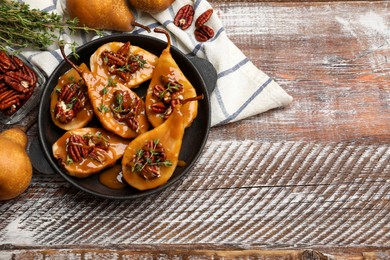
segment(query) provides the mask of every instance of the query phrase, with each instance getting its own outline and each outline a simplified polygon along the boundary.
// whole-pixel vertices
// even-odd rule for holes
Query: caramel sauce
[[[183,99],[191,98],[197,95],[195,89],[180,69],[174,60],[169,53],[163,53],[159,59],[159,63],[156,65],[153,76],[148,88],[145,103],[147,116],[152,126],[156,127],[162,124],[164,121],[160,114],[155,113],[151,108],[152,104],[161,102],[158,98],[153,95],[153,87],[156,85],[164,85],[161,80],[160,75],[164,75],[168,77],[177,81],[183,85]],[[189,126],[197,115],[198,107],[198,102],[196,101],[194,102],[188,102],[183,105],[181,109],[183,116],[184,123],[185,127]]]
[[[101,55],[104,51],[111,51],[115,53],[125,44],[121,42],[111,42],[101,46],[91,57],[90,60],[91,71],[96,74],[105,78],[109,78],[110,77],[116,81],[123,83],[126,87],[131,88],[136,88],[142,83],[151,78],[154,68],[158,61],[158,57],[147,51],[137,46],[130,45],[130,53],[137,55],[141,55],[146,62],[147,62],[142,69],[136,71],[128,82],[124,82],[119,79],[116,75],[112,75],[109,71],[108,67],[104,65]]]
[[[179,160],[177,166],[180,167],[186,167],[187,165],[187,163],[185,161],[181,160]]]
[[[84,108],[78,112],[76,116],[68,123],[64,124],[59,121],[54,113],[54,111],[58,101],[58,91],[64,86],[73,80],[73,81],[77,82],[82,79],[78,72],[73,69],[71,69],[61,76],[59,77],[58,82],[56,86],[53,90],[51,94],[50,109],[51,117],[53,121],[56,125],[62,129],[66,130],[70,130],[80,128],[86,126],[88,122],[92,120],[93,114],[93,110],[90,101],[87,101]],[[84,63],[80,65],[80,69],[86,69],[87,67]]]
[[[58,160],[60,160],[61,164],[67,171],[69,175],[78,177],[82,178],[98,172],[110,166],[115,164],[118,159],[121,158],[129,142],[129,140],[121,138],[106,131],[102,129],[94,128],[82,128],[75,130],[69,131],[67,132],[53,144],[53,156]],[[105,158],[103,162],[101,162],[88,158],[86,158],[79,162],[67,163],[67,148],[66,148],[68,140],[71,134],[75,134],[83,136],[90,133],[95,134],[100,131],[106,140],[107,139],[110,143],[109,149],[105,153]]]
[[[122,160],[123,177],[128,184],[136,189],[143,190],[153,189],[166,183],[171,177],[176,168],[184,134],[184,127],[183,116],[178,105],[176,106],[170,117],[161,125],[139,136],[131,141],[124,153]],[[166,159],[171,162],[171,166],[160,166],[160,175],[158,178],[150,179],[145,179],[142,175],[137,172],[133,171],[131,163],[133,162],[134,157],[140,149],[144,147],[145,143],[152,140],[159,140],[165,151]]]
[[[96,116],[105,128],[114,133],[122,137],[127,138],[133,138],[147,131],[149,127],[149,123],[146,116],[144,111],[137,115],[137,120],[139,123],[139,128],[137,132],[133,130],[124,122],[120,122],[114,118],[114,114],[109,108],[114,101],[115,95],[114,95],[117,90],[124,91],[128,92],[132,99],[138,98],[136,94],[131,90],[122,84],[118,83],[114,86],[107,89],[104,95],[102,95],[103,91],[107,85],[107,79],[92,73],[86,73],[84,76],[85,80],[89,83],[88,88],[88,94],[95,111]],[[106,112],[100,109],[102,106],[107,108]]]
[[[100,183],[107,187],[111,189],[123,189],[127,187],[127,183],[123,180],[122,169],[121,165],[116,165],[114,166],[109,168],[105,170],[99,175],[99,179]]]

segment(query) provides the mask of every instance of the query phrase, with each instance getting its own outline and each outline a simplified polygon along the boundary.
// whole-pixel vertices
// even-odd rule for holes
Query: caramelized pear
[[[90,122],[93,117],[93,110],[88,96],[87,89],[82,79],[76,70],[71,69],[58,78],[58,83],[51,93],[51,98],[50,109],[51,117],[55,125],[64,130],[69,130],[84,127]],[[80,65],[80,69],[86,70],[88,68],[84,63]]]
[[[110,78],[105,78],[93,73],[87,68],[81,69],[68,59],[64,52],[63,45],[60,48],[65,60],[81,75],[88,89],[88,94],[95,114],[104,128],[109,131],[118,135],[124,138],[133,138],[147,131],[149,127],[149,123],[147,119],[143,102],[136,94],[128,88],[118,82],[116,82]]]
[[[129,142],[128,140],[115,135],[103,129],[87,127],[68,131],[53,144],[52,149],[53,155],[64,169],[72,176],[82,178],[87,177],[104,169],[115,164],[117,160],[121,158]]]
[[[106,78],[110,77],[114,79],[115,81],[123,83],[127,88],[134,88],[151,78],[155,66],[158,60],[157,56],[137,46],[130,45],[130,42],[122,43],[124,42],[111,42],[105,44],[98,48],[90,58],[90,66],[91,72]]]
[[[86,73],[84,71],[83,76],[88,85],[88,93],[96,116],[102,124],[104,128],[124,138],[133,138],[147,131],[150,126],[145,113],[145,108],[143,100],[136,95],[133,91],[119,83],[113,83],[110,79],[106,79],[95,75],[90,72]]]
[[[184,125],[183,114],[177,105],[171,116],[161,125],[139,136],[130,142],[124,153],[122,160],[122,169],[123,177],[128,184],[139,190],[146,190],[155,188],[164,184],[170,179],[178,163],[178,158],[181,148],[184,131]]]
[[[153,31],[160,33],[166,33],[168,44],[160,56],[147,91],[145,102],[146,108],[146,113],[150,123],[155,127],[160,125],[169,117],[173,110],[174,106],[178,104],[181,100],[196,96],[196,90],[183,73],[173,58],[170,52],[171,41],[169,35],[166,31],[160,29],[156,29]],[[189,126],[197,115],[198,106],[198,102],[188,102],[180,107],[183,114],[185,128]]]

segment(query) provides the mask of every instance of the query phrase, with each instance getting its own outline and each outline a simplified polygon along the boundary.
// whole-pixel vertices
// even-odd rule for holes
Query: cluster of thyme
[[[18,50],[29,47],[35,49],[45,49],[47,48],[59,39],[60,35],[64,33],[67,29],[72,34],[79,30],[94,32],[101,35],[101,31],[91,28],[78,26],[78,19],[65,19],[60,15],[36,9],[30,9],[29,4],[21,3],[11,0],[0,0],[0,50],[4,50],[8,47]],[[72,50],[75,54],[76,43],[71,43]]]

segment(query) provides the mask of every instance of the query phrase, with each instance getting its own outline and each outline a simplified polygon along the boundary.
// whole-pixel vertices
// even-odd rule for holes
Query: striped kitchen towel
[[[224,28],[215,11],[207,23],[215,32],[214,38],[206,42],[199,42],[194,38],[195,20],[200,14],[213,7],[205,0],[176,0],[166,11],[152,15],[133,9],[136,21],[151,28],[162,27],[171,32],[172,44],[185,53],[204,58],[211,62],[216,69],[218,78],[216,87],[211,96],[211,109],[212,117],[211,122],[212,126],[220,125],[236,121],[279,107],[288,105],[292,101],[292,97],[288,94],[272,79],[256,67],[228,37]],[[27,51],[23,53],[30,61],[38,66],[49,76],[62,59],[58,49],[53,48],[52,50],[44,51]],[[65,0],[25,0],[30,7],[57,13],[67,17]],[[191,4],[195,10],[194,22],[187,30],[183,30],[174,24],[174,18],[179,9],[186,4]],[[75,42],[81,45],[93,39],[96,35],[81,32],[75,35],[62,35],[65,41]],[[131,34],[148,34],[145,30],[136,28]],[[165,41],[165,35],[155,33],[152,35]]]

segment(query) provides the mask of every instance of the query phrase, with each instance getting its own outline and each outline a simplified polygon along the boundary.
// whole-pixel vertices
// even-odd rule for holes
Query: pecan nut
[[[15,70],[16,68],[16,67],[12,61],[10,56],[9,56],[3,51],[1,51],[0,54],[0,68],[2,72],[11,71]]]
[[[86,90],[84,89],[84,85],[80,84],[72,83],[67,84],[63,85],[58,94],[58,101],[55,107],[54,112],[55,116],[61,123],[66,124],[70,122],[86,105],[87,99],[87,95],[85,94]]]
[[[111,110],[113,113],[115,119],[119,122],[125,122],[128,126],[128,127],[134,131],[138,131],[139,127],[139,123],[137,117],[142,111],[142,102],[140,98],[136,97],[132,97],[128,91],[117,90],[114,94],[114,99],[110,106]]]
[[[69,110],[65,111],[61,105],[57,104],[55,107],[54,111],[56,119],[60,122],[64,124],[66,124],[70,122],[75,116],[75,114],[73,110]]]
[[[209,40],[214,37],[214,30],[208,26],[206,25],[202,25],[196,29],[194,33],[195,35],[196,40],[200,42],[205,42]]]
[[[0,96],[0,109],[5,109],[10,108],[10,107],[15,105],[16,106],[20,105],[21,100],[24,98],[24,95],[19,94],[12,90],[8,90],[6,91],[1,93]]]
[[[103,61],[103,64],[107,66],[108,72],[113,75],[117,75],[122,81],[127,82],[132,78],[134,73],[141,69],[147,62],[142,55],[136,54],[131,53],[130,49],[131,45],[130,42],[127,42],[119,48],[116,52],[108,51],[102,52],[101,57]]]
[[[12,115],[31,97],[32,93],[36,86],[37,82],[37,77],[33,71],[20,59],[15,56],[9,55],[3,51],[0,51],[0,109],[4,114],[8,115]]]
[[[158,114],[163,113],[166,111],[167,107],[162,103],[154,103],[156,104],[152,104],[151,107],[152,111]]]
[[[86,149],[87,144],[83,137],[79,135],[71,135],[68,142],[67,146],[67,150],[70,157],[74,162],[79,162],[83,160],[88,154],[89,152],[87,148]]]
[[[154,86],[153,89],[153,95],[158,98],[162,98],[161,97],[164,93],[166,90],[167,89],[163,86],[159,84],[158,84]]]
[[[192,23],[194,15],[194,9],[192,5],[188,4],[180,8],[174,19],[174,24],[183,30],[184,30],[190,27]]]
[[[69,137],[66,148],[67,154],[70,158],[72,162],[80,162],[87,158],[95,160],[102,163],[105,159],[107,150],[109,149],[110,143],[102,137],[100,131],[94,135],[88,134],[83,136],[79,135],[73,134]]]
[[[213,9],[208,9],[199,16],[196,21],[195,24],[196,27],[200,27],[204,25],[210,18],[213,13]]]
[[[132,170],[140,174],[144,179],[151,180],[160,177],[161,170],[161,166],[172,166],[171,162],[168,160],[163,145],[157,140],[148,140],[145,144],[141,150],[134,156],[132,163]]]

